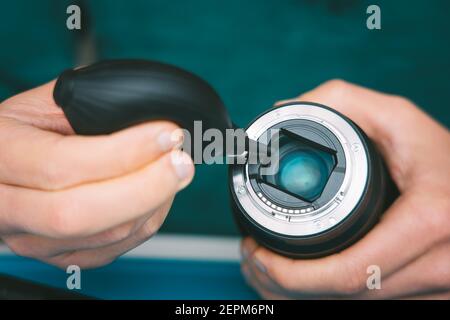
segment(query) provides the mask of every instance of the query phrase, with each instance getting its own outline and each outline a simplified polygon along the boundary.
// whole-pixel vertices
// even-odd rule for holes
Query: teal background
[[[160,300],[169,299],[257,299],[257,295],[251,288],[247,286],[240,272],[239,262],[224,262],[177,260],[137,258],[125,258],[121,257],[110,265],[93,270],[83,270],[81,277],[81,290],[75,291],[90,297],[102,299],[156,299]],[[0,273],[6,274],[48,286],[67,290],[66,283],[68,275],[65,271],[34,260],[19,257],[11,255],[0,255]]]
[[[450,95],[450,2],[445,0],[424,1],[390,0],[380,1],[324,0],[246,1],[239,0],[217,1],[206,0],[192,1],[134,0],[56,1],[17,0],[0,3],[0,100],[55,78],[62,70],[79,64],[80,43],[89,34],[95,43],[93,60],[109,58],[142,58],[158,60],[178,65],[200,75],[213,85],[221,95],[234,121],[243,126],[278,100],[295,96],[331,78],[340,78],[382,91],[403,95],[414,101],[446,126],[450,125],[449,99]],[[193,184],[178,195],[171,212],[163,228],[164,232],[216,234],[237,234],[229,210],[227,189],[226,166],[198,166]],[[66,8],[70,3],[78,3],[82,9],[82,31],[70,31],[65,28]],[[369,31],[366,27],[366,9],[369,4],[379,4],[382,12],[382,30]]]

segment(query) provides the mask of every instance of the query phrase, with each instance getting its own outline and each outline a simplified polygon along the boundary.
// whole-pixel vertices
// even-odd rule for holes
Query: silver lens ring
[[[341,186],[334,197],[324,205],[319,208],[309,209],[305,213],[298,210],[280,208],[262,199],[261,194],[257,194],[250,184],[247,165],[233,167],[231,172],[234,190],[237,200],[248,216],[261,226],[278,234],[297,237],[313,235],[329,230],[343,221],[351,214],[360,201],[368,179],[368,163],[367,154],[360,136],[349,122],[338,114],[326,108],[307,103],[293,103],[272,110],[264,114],[253,122],[246,131],[250,139],[255,140],[276,124],[293,119],[302,119],[311,121],[322,125],[334,134],[344,150],[346,165],[345,175]]]

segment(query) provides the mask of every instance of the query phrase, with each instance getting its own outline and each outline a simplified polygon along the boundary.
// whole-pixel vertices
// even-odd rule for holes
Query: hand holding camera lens
[[[291,259],[277,254],[259,245],[251,238],[244,239],[242,247],[243,255],[242,270],[248,281],[264,298],[340,298],[450,298],[450,188],[448,184],[450,180],[449,160],[450,148],[450,135],[448,131],[404,98],[383,94],[338,80],[332,80],[297,98],[282,102],[311,101],[330,106],[351,119],[376,143],[400,192],[400,196],[385,213],[378,224],[358,242],[343,251],[323,258],[308,260]],[[381,272],[381,290],[369,290],[366,283],[369,276],[368,270],[369,266],[378,266]],[[294,185],[287,174],[286,188],[293,186],[307,186],[306,181],[298,181]],[[295,163],[289,165],[295,172]]]

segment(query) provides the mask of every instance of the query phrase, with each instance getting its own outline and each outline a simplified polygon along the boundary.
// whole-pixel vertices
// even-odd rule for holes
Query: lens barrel
[[[381,157],[372,142],[360,128],[349,119],[332,109],[319,104],[304,102],[296,102],[274,108],[256,118],[245,130],[249,138],[258,141],[267,130],[279,129],[279,167],[277,172],[272,175],[260,175],[262,165],[248,163],[241,165],[231,165],[229,171],[229,186],[234,217],[243,233],[251,236],[260,244],[280,254],[295,258],[315,258],[325,256],[340,251],[354,243],[368,232],[378,220],[383,211],[392,203],[398,192],[389,175]]]

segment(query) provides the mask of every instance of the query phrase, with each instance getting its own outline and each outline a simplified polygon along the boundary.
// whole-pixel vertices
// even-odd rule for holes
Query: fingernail
[[[257,269],[261,272],[266,273],[266,268],[262,262],[255,257],[253,257],[253,262]]]
[[[160,133],[157,139],[159,144],[162,151],[169,151],[169,150],[182,144],[183,136],[183,134],[179,132],[181,131],[176,129],[177,130],[169,131],[164,131]]]
[[[181,151],[177,150],[176,150],[172,152],[171,157],[171,161],[175,171],[180,181],[184,181],[188,180],[192,177],[194,169],[192,160],[189,155]]]

